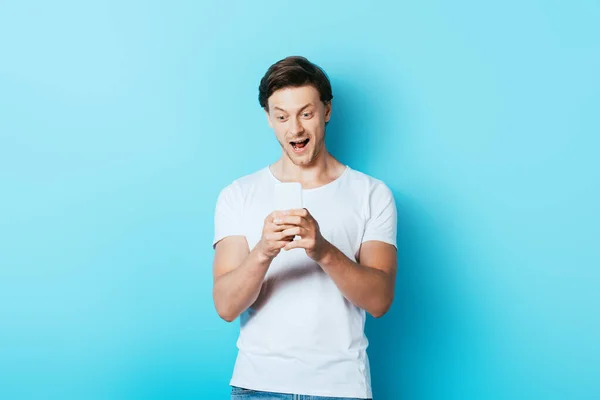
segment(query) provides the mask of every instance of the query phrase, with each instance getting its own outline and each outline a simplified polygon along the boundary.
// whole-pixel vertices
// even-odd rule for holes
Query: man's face
[[[274,131],[279,142],[288,158],[296,165],[302,166],[309,165],[318,157],[324,147],[325,123],[329,121],[331,110],[331,103],[325,104],[321,101],[318,90],[309,84],[308,86],[284,88],[276,91],[269,97],[267,114],[269,125]]]

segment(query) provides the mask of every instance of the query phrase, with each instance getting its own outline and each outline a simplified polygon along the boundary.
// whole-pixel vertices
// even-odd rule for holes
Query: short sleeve
[[[369,194],[368,207],[368,216],[363,237],[362,242],[373,240],[380,241],[391,244],[397,247],[396,239],[397,227],[397,212],[393,195],[390,189],[384,184],[380,182],[373,186]]]
[[[215,209],[214,222],[214,228],[213,247],[221,240],[228,236],[244,235],[242,227],[242,214],[243,198],[237,186],[233,183],[221,190],[218,197]]]

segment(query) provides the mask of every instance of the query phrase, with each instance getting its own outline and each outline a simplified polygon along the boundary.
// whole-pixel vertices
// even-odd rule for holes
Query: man
[[[259,84],[259,101],[282,149],[282,156],[276,163],[236,180],[221,191],[215,209],[214,264],[214,304],[219,315],[229,323],[240,316],[239,350],[231,382],[233,399],[298,399],[302,395],[315,399],[348,398],[367,399],[372,397],[369,362],[366,352],[368,341],[363,332],[367,312],[377,318],[387,312],[393,300],[396,269],[396,210],[393,195],[384,183],[340,163],[327,150],[324,142],[326,126],[331,116],[332,89],[328,78],[320,68],[302,57],[289,57],[272,65]],[[299,182],[302,186],[303,209],[274,210],[274,189],[283,182]]]

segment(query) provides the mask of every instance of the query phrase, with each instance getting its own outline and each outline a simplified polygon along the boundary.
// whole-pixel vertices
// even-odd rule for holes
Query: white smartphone
[[[276,184],[274,195],[274,210],[278,211],[282,211],[294,209],[299,209],[303,208],[302,193],[302,185],[298,182],[285,182]],[[299,240],[300,238],[297,234],[293,240]]]
[[[303,208],[302,193],[302,185],[298,182],[285,182],[276,184],[274,195],[274,210],[281,211],[293,209],[299,209]]]

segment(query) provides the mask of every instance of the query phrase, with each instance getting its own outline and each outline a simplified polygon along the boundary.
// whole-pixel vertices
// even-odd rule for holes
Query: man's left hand
[[[286,236],[293,236],[298,235],[301,239],[292,241],[283,248],[285,250],[290,250],[294,248],[304,248],[308,256],[317,262],[320,262],[331,248],[332,244],[325,240],[321,234],[319,226],[317,222],[308,211],[306,208],[283,211],[283,216],[275,220],[275,224],[284,225],[294,225],[283,232]]]

